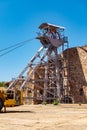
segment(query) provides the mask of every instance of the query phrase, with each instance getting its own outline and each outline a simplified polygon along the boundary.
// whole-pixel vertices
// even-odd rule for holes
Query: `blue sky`
[[[87,45],[87,1],[85,0],[36,0],[0,0],[0,49],[10,46],[22,41],[36,37],[36,32],[38,32],[38,27],[41,23],[45,22],[66,27],[65,34],[66,35],[68,36],[69,40],[69,47]],[[41,45],[39,41],[38,40],[34,40],[24,46],[2,57],[0,57],[0,81],[8,81],[17,76],[30,60],[40,47]]]

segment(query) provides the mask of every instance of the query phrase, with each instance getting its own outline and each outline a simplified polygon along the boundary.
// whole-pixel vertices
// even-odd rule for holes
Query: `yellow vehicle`
[[[8,107],[22,105],[23,103],[23,96],[22,91],[18,90],[14,91],[16,90],[8,90],[5,92],[3,91],[2,93],[0,90],[0,112],[4,106],[5,108]]]

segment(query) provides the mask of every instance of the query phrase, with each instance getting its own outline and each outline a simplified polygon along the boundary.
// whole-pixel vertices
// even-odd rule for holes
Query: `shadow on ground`
[[[27,113],[36,113],[33,111],[19,111],[21,110],[18,111],[14,110],[16,111],[12,110],[14,111],[10,110],[12,111],[8,110],[5,112],[1,111],[0,114],[9,113],[24,113],[22,114]]]

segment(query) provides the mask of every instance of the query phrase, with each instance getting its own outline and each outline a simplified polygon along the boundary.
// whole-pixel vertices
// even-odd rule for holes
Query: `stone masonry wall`
[[[69,49],[64,52],[64,56],[67,60],[68,62],[68,77],[69,89],[69,93],[71,96],[75,104],[76,103],[80,103],[78,102],[86,103],[87,101],[87,46],[83,46],[85,47],[81,47],[73,48]],[[67,54],[68,56],[68,57],[66,56]]]

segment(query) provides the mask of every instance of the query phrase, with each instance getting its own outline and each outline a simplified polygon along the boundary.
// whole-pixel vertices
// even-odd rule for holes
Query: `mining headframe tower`
[[[39,29],[38,36],[35,38],[41,41],[42,46],[37,52],[27,65],[25,67],[19,75],[14,81],[12,81],[8,88],[9,89],[21,89],[25,90],[26,89],[31,93],[33,93],[29,98],[39,102],[39,101],[42,102],[48,101],[46,102],[51,102],[58,98],[63,98],[63,96],[67,94],[68,96],[68,83],[67,81],[68,75],[66,75],[66,80],[64,77],[64,68],[68,66],[67,63],[65,66],[64,63],[63,51],[68,48],[68,39],[65,35],[64,37],[64,32],[65,28],[60,26],[57,26],[52,24],[46,23],[42,23],[39,27]],[[17,86],[17,84],[20,82],[21,85]],[[61,67],[61,71],[60,73],[60,69]],[[25,76],[26,74],[26,78]],[[60,64],[61,63],[63,64]]]

